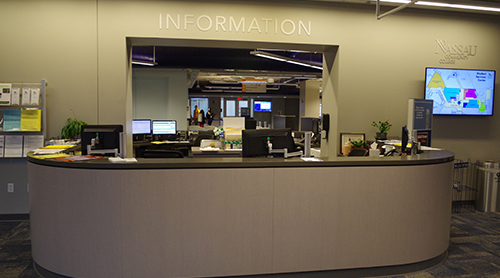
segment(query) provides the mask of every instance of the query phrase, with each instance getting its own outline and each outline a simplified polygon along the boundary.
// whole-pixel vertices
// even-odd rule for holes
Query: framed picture
[[[340,153],[342,153],[342,146],[346,144],[351,141],[365,140],[365,133],[340,133]]]

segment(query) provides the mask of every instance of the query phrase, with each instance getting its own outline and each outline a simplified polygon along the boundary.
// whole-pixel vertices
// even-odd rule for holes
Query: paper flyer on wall
[[[6,109],[4,110],[3,111],[4,115],[3,130],[4,132],[13,131],[21,131],[21,110],[15,109]]]
[[[12,84],[0,84],[0,105],[10,105],[11,103],[11,94]]]
[[[24,136],[23,153],[23,157],[26,157],[28,152],[36,150],[39,148],[44,146],[44,136],[42,135],[26,135]]]
[[[30,104],[30,100],[31,92],[30,88],[22,88],[22,105],[28,105]]]
[[[20,127],[21,131],[41,131],[41,110],[39,109],[24,109],[26,110],[21,110],[21,118]]]
[[[40,92],[40,88],[33,88],[31,89],[30,90],[31,94],[30,99],[30,104],[33,105],[39,105]]]
[[[20,103],[20,88],[12,88],[11,91],[11,105],[19,105]]]
[[[0,157],[4,157],[4,136],[2,135],[0,135]]]
[[[23,136],[21,135],[6,135],[4,141],[4,157],[22,157],[23,145]]]

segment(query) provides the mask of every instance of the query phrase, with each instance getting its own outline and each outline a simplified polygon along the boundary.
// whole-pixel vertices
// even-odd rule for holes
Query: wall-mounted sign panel
[[[245,93],[264,93],[266,92],[267,84],[267,80],[265,79],[242,79],[242,92]]]

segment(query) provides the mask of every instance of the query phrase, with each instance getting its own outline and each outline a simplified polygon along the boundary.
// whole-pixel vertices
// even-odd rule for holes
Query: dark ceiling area
[[[288,50],[243,49],[219,48],[189,47],[141,46],[134,46],[132,50],[132,61],[145,61],[157,63],[154,67],[133,64],[134,69],[184,69],[191,73],[193,79],[189,90],[189,94],[212,94],[216,93],[220,95],[240,93],[238,95],[245,95],[241,90],[241,80],[247,78],[267,79],[267,95],[299,95],[299,81],[310,79],[317,79],[322,77],[322,70],[292,63],[259,57],[250,53],[256,50],[279,57],[283,57],[292,61],[299,61],[322,68],[322,52],[308,52]]]

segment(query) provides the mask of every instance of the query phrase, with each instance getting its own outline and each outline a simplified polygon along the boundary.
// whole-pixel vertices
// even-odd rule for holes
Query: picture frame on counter
[[[354,133],[350,132],[351,133],[340,133],[340,145],[339,150],[341,154],[342,152],[342,146],[350,142],[351,141],[365,140],[365,133],[361,133],[355,132]]]

